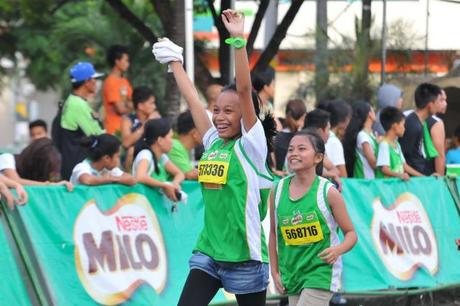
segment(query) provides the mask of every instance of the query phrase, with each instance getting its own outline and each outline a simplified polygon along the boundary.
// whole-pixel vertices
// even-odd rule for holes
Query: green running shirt
[[[333,186],[327,179],[317,176],[308,192],[296,200],[292,200],[289,195],[289,186],[293,175],[281,180],[275,188],[275,220],[277,232],[278,263],[282,282],[289,295],[299,294],[303,288],[322,289],[335,292],[340,288],[342,267],[342,260],[340,256],[333,265],[325,263],[317,255],[326,248],[340,244],[337,230],[338,226],[332,214],[327,199],[328,190]]]
[[[217,130],[213,126],[203,137],[205,151],[199,165],[199,181],[213,174],[218,176],[220,184],[201,183],[204,205],[205,205],[204,226],[197,243],[195,250],[205,254],[217,261],[234,262],[241,262],[251,260],[268,262],[268,255],[265,237],[262,227],[262,221],[267,213],[260,195],[272,188],[272,179],[265,166],[267,151],[265,136],[260,120],[246,133],[242,124],[242,138],[225,142],[218,137]],[[228,168],[224,168],[227,163]]]

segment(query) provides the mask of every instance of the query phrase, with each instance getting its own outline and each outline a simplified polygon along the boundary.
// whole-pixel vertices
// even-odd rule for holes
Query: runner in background
[[[204,227],[190,262],[190,271],[178,304],[182,306],[198,306],[208,305],[221,286],[227,291],[236,294],[238,305],[257,306],[265,305],[268,276],[268,256],[261,221],[266,213],[266,209],[261,203],[260,188],[271,188],[272,182],[266,168],[266,161],[268,153],[268,143],[262,122],[258,119],[259,103],[257,96],[252,90],[248,60],[243,36],[244,26],[244,15],[232,10],[225,10],[222,17],[224,23],[232,38],[226,41],[235,47],[235,64],[236,86],[227,86],[219,96],[213,110],[212,125],[200,101],[196,90],[182,67],[182,49],[168,40],[154,44],[153,51],[157,60],[161,63],[169,65],[173,72],[177,83],[188,104],[196,126],[203,139],[205,151],[199,165],[199,180],[202,185],[202,191],[205,208]],[[273,117],[265,116],[264,125],[274,129]]]
[[[322,139],[316,132],[307,129],[299,132],[293,137],[290,143],[287,155],[289,167],[295,174],[282,179],[273,190],[270,196],[270,236],[269,243],[271,271],[277,290],[281,293],[289,295],[289,306],[328,306],[333,293],[338,290],[341,282],[342,262],[341,255],[349,251],[357,241],[357,237],[347,212],[343,198],[329,181],[318,175],[322,173],[322,163],[325,152],[325,147]],[[343,241],[339,242],[338,227],[342,230],[344,237]]]
[[[378,142],[372,130],[373,123],[375,122],[375,112],[369,103],[364,102],[360,102],[353,105],[352,110],[352,118],[346,130],[344,140],[344,149],[347,171],[349,177],[372,179],[375,178],[376,162],[378,146]]]
[[[110,134],[103,134],[96,136],[91,136],[83,139],[82,144],[87,150],[87,158],[74,167],[70,180],[73,185],[81,184],[93,186],[98,185],[117,183],[131,186],[136,184],[136,180],[130,175],[124,172],[119,168],[120,160],[120,152],[121,144],[117,137]]]

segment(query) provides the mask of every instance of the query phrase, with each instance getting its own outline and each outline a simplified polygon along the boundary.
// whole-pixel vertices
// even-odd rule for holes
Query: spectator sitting
[[[136,112],[123,117],[121,127],[121,134],[122,144],[126,150],[124,157],[124,167],[126,171],[130,171],[132,166],[134,151],[134,145],[141,137],[144,131],[144,123],[149,119],[153,119],[161,117],[157,110],[154,93],[149,87],[141,86],[134,89],[133,94],[133,104]]]
[[[17,171],[20,177],[26,179],[36,181],[44,182],[48,181],[52,182],[56,182],[60,180],[61,157],[57,149],[51,139],[47,138],[41,138],[34,141],[21,152],[20,154],[15,156],[16,165]]]
[[[72,191],[73,187],[72,184],[67,181],[52,182],[48,181],[38,181],[22,178],[18,173],[16,167],[16,160],[13,154],[5,153],[0,155],[0,173],[6,177],[22,185],[31,186],[35,186],[58,185],[65,185],[68,191]],[[38,160],[33,160],[36,162]],[[36,140],[39,141],[41,140]]]
[[[376,115],[376,120],[373,126],[373,130],[376,135],[380,137],[385,135],[385,131],[383,128],[379,118],[381,110],[389,106],[395,107],[401,110],[403,101],[402,97],[402,93],[401,89],[396,86],[392,84],[384,84],[378,89],[377,98],[377,103],[378,109]]]
[[[202,140],[196,128],[190,111],[187,111],[180,114],[177,119],[177,139],[173,139],[173,143],[171,151],[167,154],[171,162],[175,165],[185,174],[185,178],[189,180],[198,180],[198,170],[194,166],[191,160],[191,153],[193,148],[202,143]]]
[[[347,173],[344,152],[343,146],[341,142],[345,133],[345,131],[350,121],[351,115],[351,107],[345,102],[341,100],[333,100],[324,102],[317,107],[330,113],[330,122],[331,128],[328,139],[325,145],[326,155],[332,162],[339,171],[339,175],[342,177],[347,177]]]
[[[131,186],[136,184],[136,180],[129,174],[122,171],[119,167],[120,148],[121,146],[120,141],[115,136],[108,134],[104,134],[97,136],[91,136],[83,139],[81,145],[87,148],[87,158],[74,167],[70,181],[74,184],[95,185],[100,185],[104,184],[117,183]]]
[[[161,118],[159,119],[153,119],[149,120],[145,123],[143,136],[140,142],[136,144],[133,167],[132,171],[134,176],[139,182],[152,187],[157,187],[161,188],[166,196],[176,203],[179,199],[181,191],[180,183],[184,180],[185,176],[169,159],[167,154],[172,148],[172,137],[173,133],[171,125],[167,119]],[[168,181],[168,175],[173,177],[172,183]]]
[[[399,141],[405,158],[411,167],[424,175],[433,175],[434,165],[433,159],[439,155],[432,142],[426,123],[428,118],[436,113],[442,100],[441,89],[436,85],[428,83],[422,83],[416,88],[414,96],[415,98],[416,110],[408,115],[405,120],[405,131]]]
[[[37,139],[41,138],[45,138],[48,137],[48,132],[47,123],[43,120],[39,119],[29,123],[29,130],[30,142],[32,142]]]
[[[111,68],[111,71],[105,80],[103,86],[103,104],[105,112],[104,126],[108,134],[113,134],[121,130],[122,116],[130,113],[133,109],[131,105],[132,89],[131,85],[127,78],[124,75],[128,69],[130,64],[129,59],[128,48],[124,46],[114,45],[109,48],[107,55],[107,61]]]
[[[392,107],[387,107],[382,110],[380,116],[380,121],[386,133],[382,141],[380,142],[378,150],[377,165],[385,177],[397,177],[405,180],[409,180],[409,175],[416,176],[420,176],[424,175],[417,171],[407,164],[399,143],[397,139],[403,135],[405,130],[405,121],[403,113],[398,108]]]
[[[449,150],[448,151],[446,157],[446,163],[449,164],[460,164],[460,125],[458,126],[457,126],[454,133],[453,142],[453,148]]]
[[[53,139],[62,156],[61,175],[62,179],[69,179],[75,165],[84,159],[87,154],[80,144],[83,137],[93,135],[98,135],[104,132],[95,114],[88,103],[89,99],[93,97],[96,93],[96,79],[103,75],[96,72],[92,64],[88,62],[81,62],[70,68],[70,73],[72,84],[72,92],[66,100],[60,112],[53,123]]]

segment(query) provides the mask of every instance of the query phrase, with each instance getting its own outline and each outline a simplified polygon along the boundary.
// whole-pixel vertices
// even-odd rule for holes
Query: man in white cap
[[[62,157],[61,173],[62,179],[69,179],[74,166],[85,158],[85,151],[80,145],[81,138],[85,136],[98,135],[104,132],[98,119],[88,103],[88,100],[96,95],[96,79],[104,75],[96,72],[92,64],[88,62],[79,62],[70,69],[70,76],[72,84],[72,92],[60,108],[58,114],[53,123],[53,139],[61,153]]]

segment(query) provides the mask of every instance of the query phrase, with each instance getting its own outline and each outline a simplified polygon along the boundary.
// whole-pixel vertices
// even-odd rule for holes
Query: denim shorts
[[[223,287],[227,292],[235,294],[244,294],[260,292],[266,290],[269,281],[268,277],[269,267],[267,263],[252,260],[250,261],[236,263],[216,261],[210,257],[202,253],[196,252],[193,255],[189,261],[190,269],[198,269],[221,281]]]

